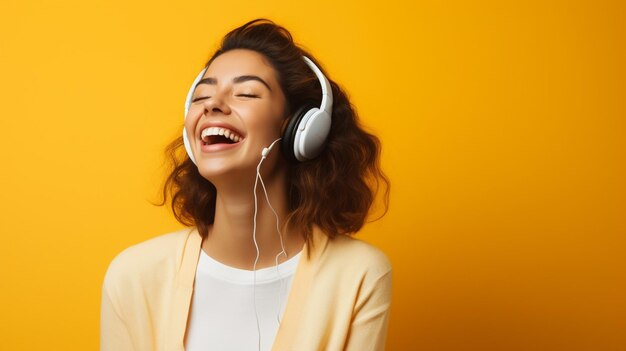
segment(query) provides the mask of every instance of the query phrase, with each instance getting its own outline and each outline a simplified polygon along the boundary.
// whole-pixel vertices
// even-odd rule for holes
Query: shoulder
[[[350,271],[355,273],[359,271],[368,275],[378,277],[389,274],[393,268],[386,254],[378,248],[362,240],[346,235],[341,235],[334,238],[328,239],[327,252],[328,259],[338,265],[345,267]]]
[[[180,262],[180,257],[184,251],[184,247],[190,235],[196,233],[194,228],[186,228],[181,230],[164,234],[158,236],[128,247],[115,256],[110,263],[105,276],[105,284],[114,284],[116,285],[122,281],[130,279],[134,280],[144,277],[148,277],[153,273],[159,272],[164,273],[176,271],[177,262]]]

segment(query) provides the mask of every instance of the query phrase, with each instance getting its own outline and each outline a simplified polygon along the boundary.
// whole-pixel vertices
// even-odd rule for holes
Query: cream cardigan
[[[282,321],[271,351],[331,351],[348,350],[353,351],[384,350],[391,297],[391,265],[383,253],[365,242],[346,236],[331,239],[316,229],[313,234],[313,245],[307,245],[298,264]],[[201,247],[201,237],[194,227],[159,236],[124,250],[112,261],[105,275],[102,291],[100,337],[101,351],[184,351],[184,338],[193,289],[195,274]]]

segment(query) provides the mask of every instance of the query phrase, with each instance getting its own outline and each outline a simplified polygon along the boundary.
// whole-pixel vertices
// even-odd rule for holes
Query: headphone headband
[[[303,56],[304,61],[305,61],[315,74],[320,82],[321,86],[322,94],[322,99],[320,105],[320,110],[326,111],[327,113],[332,114],[333,97],[332,93],[332,89],[330,83],[318,67],[307,57]]]

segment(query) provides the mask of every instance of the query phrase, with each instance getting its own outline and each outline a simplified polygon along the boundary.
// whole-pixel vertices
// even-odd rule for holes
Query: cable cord
[[[277,213],[271,204],[265,185],[260,173],[257,173],[260,182],[265,195],[266,201],[268,205],[273,213],[276,219],[276,228],[280,241],[281,247],[281,251],[275,257],[275,261],[276,275],[280,280],[279,292],[277,296],[277,312],[276,319],[279,326],[281,322],[280,315],[280,300],[283,293],[283,280],[279,278],[281,277],[279,269],[279,265],[278,261],[280,256],[284,255],[286,260],[288,256],[284,246],[283,237],[282,233],[280,229],[280,222],[279,217]]]
[[[276,227],[279,237],[282,251],[278,253],[275,258],[275,267],[278,278],[280,278],[280,274],[278,266],[278,260],[281,255],[288,256],[284,246],[283,238],[280,226],[279,216],[271,204],[269,198],[268,193],[260,173],[261,166],[276,142],[282,139],[280,138],[271,143],[269,147],[262,150],[262,156],[257,166],[254,187],[254,204],[253,231],[253,239],[256,250],[256,256],[253,267],[253,304],[255,312],[258,336],[258,350],[260,351],[261,347],[261,332],[258,312],[256,302],[256,268],[260,256],[260,252],[256,236],[258,205],[257,188],[259,180],[260,180],[265,197],[267,203],[276,218]],[[277,299],[277,320],[280,326],[280,298],[283,288],[283,283],[280,279],[280,284],[279,293]]]

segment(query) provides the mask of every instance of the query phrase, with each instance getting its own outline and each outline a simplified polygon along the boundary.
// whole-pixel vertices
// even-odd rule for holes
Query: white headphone
[[[299,109],[291,118],[282,136],[281,145],[284,154],[287,159],[301,162],[313,159],[319,155],[323,149],[330,131],[333,102],[332,88],[329,82],[318,67],[307,57],[303,56],[305,63],[310,67],[317,77],[320,83],[322,92],[322,99],[319,107],[314,107],[306,106]],[[192,99],[195,88],[206,72],[207,66],[197,76],[188,92],[185,103],[185,119],[192,103]],[[183,134],[184,145],[188,155],[194,164],[197,164],[193,156],[188,136],[184,127]]]

